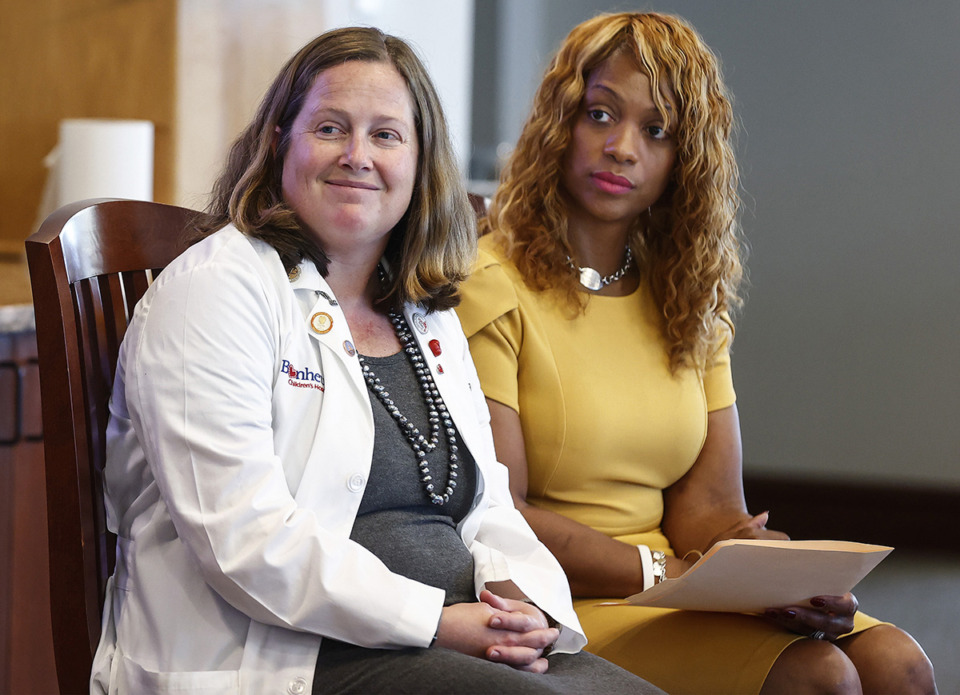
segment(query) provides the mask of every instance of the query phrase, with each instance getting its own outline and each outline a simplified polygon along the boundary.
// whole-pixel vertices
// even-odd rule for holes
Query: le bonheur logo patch
[[[287,376],[289,385],[300,388],[312,388],[324,392],[324,378],[322,374],[313,371],[308,368],[298,370],[289,360],[283,360],[281,366],[280,373]]]

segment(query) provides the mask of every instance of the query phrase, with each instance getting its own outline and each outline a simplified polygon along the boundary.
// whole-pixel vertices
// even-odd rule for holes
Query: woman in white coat
[[[91,682],[92,691],[143,693],[390,692],[651,692],[654,687],[579,649],[585,644],[563,572],[512,506],[504,467],[495,460],[485,402],[453,306],[475,249],[473,219],[457,172],[438,99],[420,62],[403,42],[371,28],[329,31],[303,48],[278,74],[255,118],[235,144],[191,248],[163,271],[138,306],[121,350],[111,409],[105,486],[110,528],[118,534],[117,569],[108,587],[103,632]]]

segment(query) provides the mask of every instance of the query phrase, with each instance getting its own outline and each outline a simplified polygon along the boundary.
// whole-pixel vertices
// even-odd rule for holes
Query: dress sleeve
[[[725,334],[711,362],[704,371],[703,378],[703,383],[707,404],[707,411],[711,412],[731,406],[736,402],[736,395],[733,384],[730,353],[730,345],[733,339],[734,329],[733,323],[727,314],[722,314],[719,330]]]
[[[519,411],[518,382],[518,357],[523,337],[523,329],[517,292],[508,274],[491,254],[481,250],[476,269],[461,289],[461,303],[457,310],[464,332],[469,340],[470,351],[477,370],[485,396]]]

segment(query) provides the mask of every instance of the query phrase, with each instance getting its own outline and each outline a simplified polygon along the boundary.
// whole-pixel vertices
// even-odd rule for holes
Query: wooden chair
[[[55,211],[25,243],[36,318],[47,498],[51,609],[55,660],[60,689],[63,693],[87,692],[93,654],[98,645],[105,585],[115,563],[115,537],[106,530],[101,476],[105,460],[105,435],[108,407],[119,347],[135,305],[157,273],[185,248],[184,232],[195,212],[179,207],[139,201],[98,199],[73,203]]]

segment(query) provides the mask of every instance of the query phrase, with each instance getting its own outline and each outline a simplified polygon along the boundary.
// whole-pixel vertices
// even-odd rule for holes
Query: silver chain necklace
[[[381,402],[398,425],[414,453],[421,476],[421,482],[431,502],[436,505],[444,505],[452,496],[457,485],[458,471],[458,451],[455,427],[417,343],[403,316],[395,310],[390,310],[388,315],[404,351],[407,355],[416,374],[424,401],[427,407],[431,432],[429,441],[424,437],[416,426],[400,411],[379,379],[361,355],[358,356],[368,388]],[[449,445],[449,459],[447,483],[442,494],[438,494],[426,457],[435,450],[439,442],[441,423]]]
[[[601,276],[597,270],[589,267],[580,267],[576,265],[571,257],[567,255],[567,261],[571,268],[579,271],[579,280],[582,286],[592,291],[597,291],[610,284],[619,280],[624,277],[632,265],[633,261],[632,250],[627,246],[624,264],[616,271],[612,274],[607,276]]]

